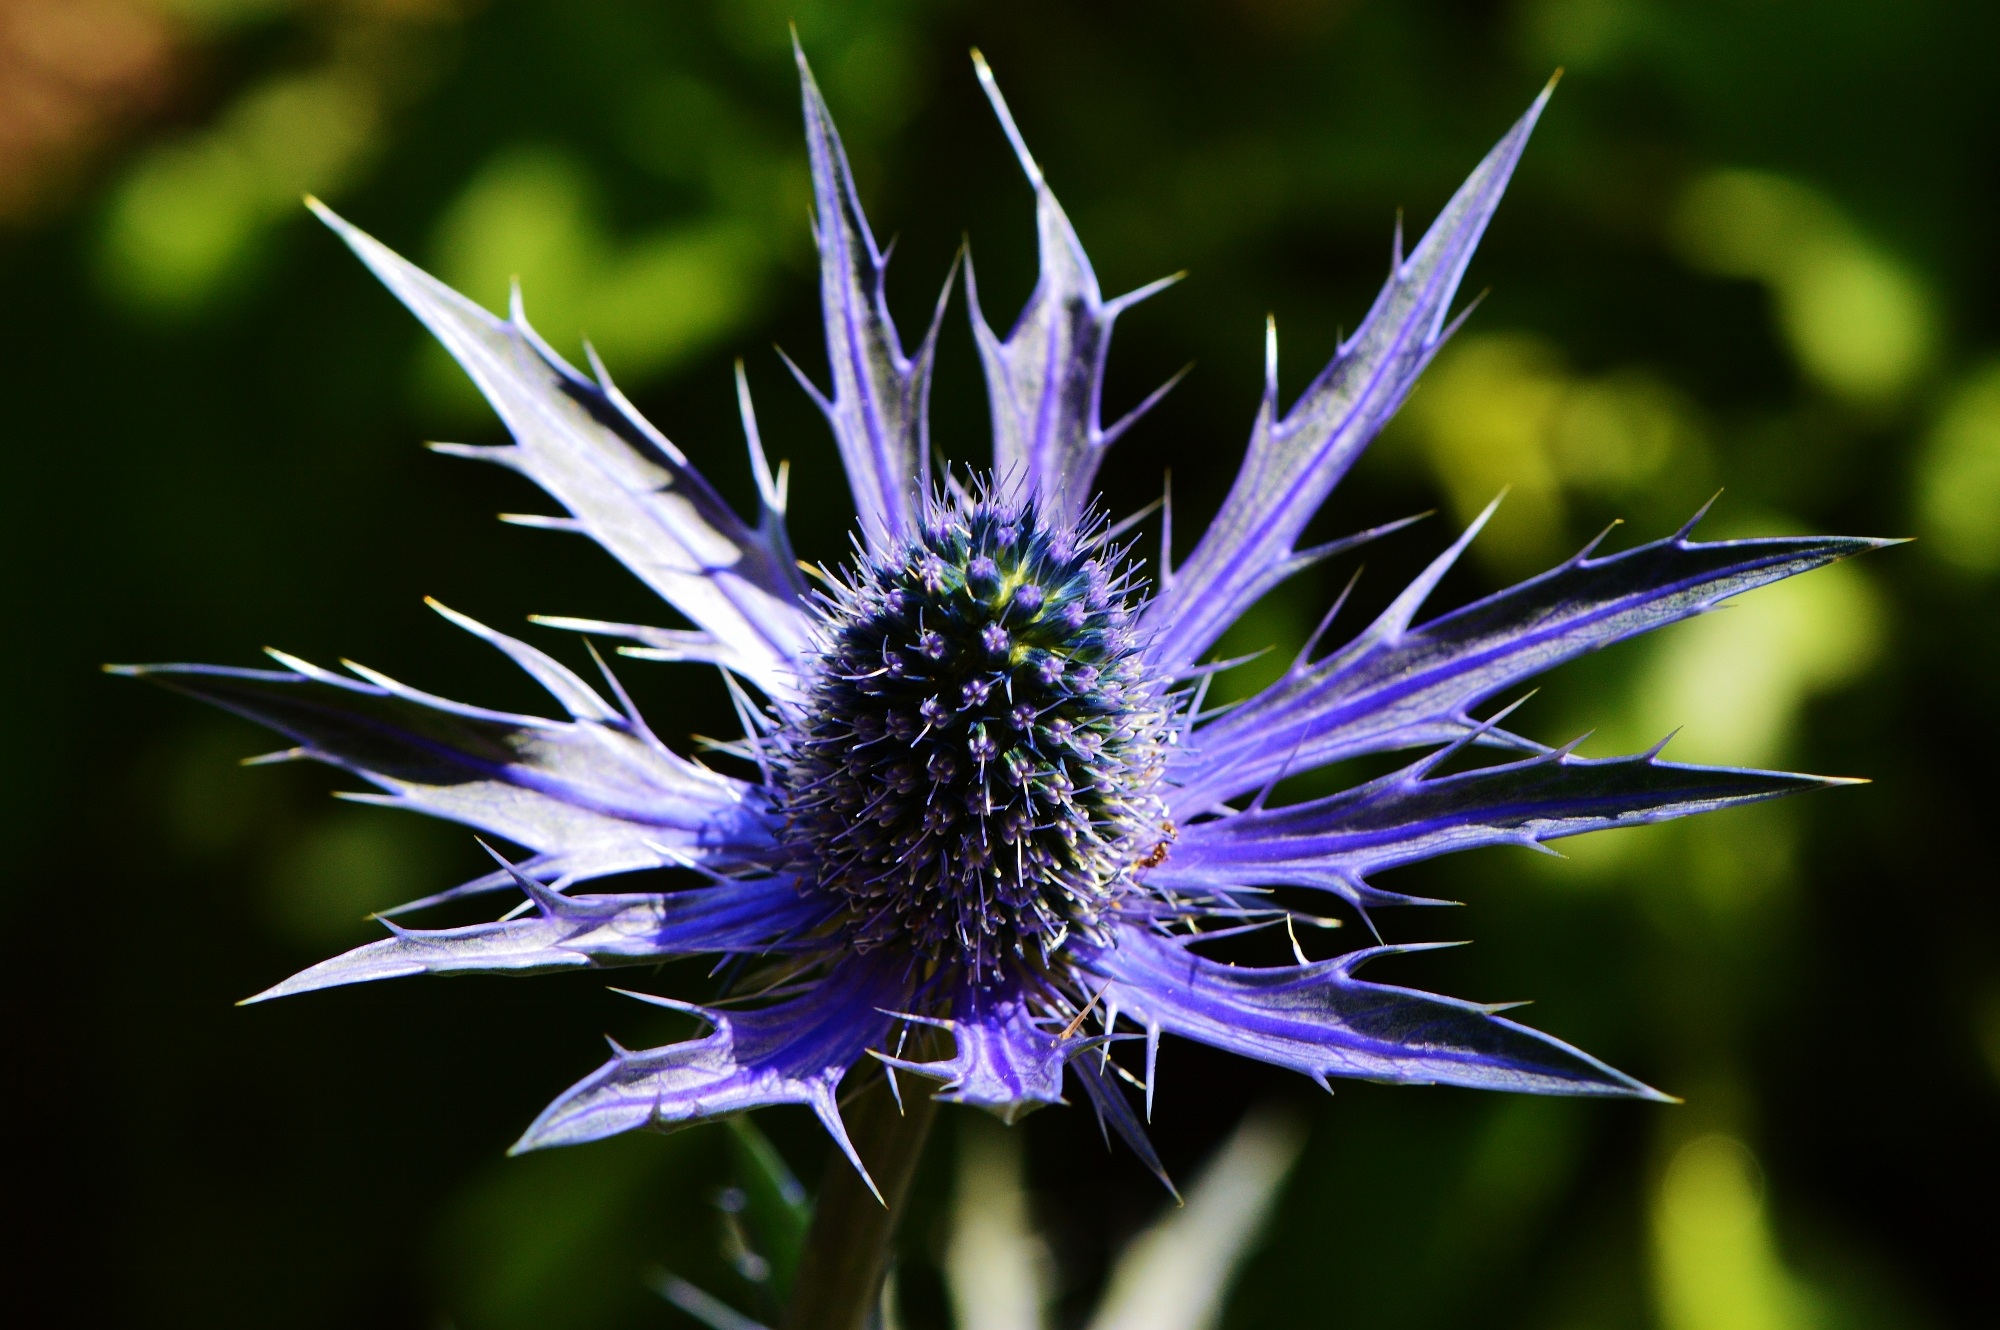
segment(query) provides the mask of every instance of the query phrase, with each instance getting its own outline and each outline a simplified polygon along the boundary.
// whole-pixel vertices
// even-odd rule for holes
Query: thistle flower
[[[986,322],[967,261],[972,326],[991,395],[992,468],[967,480],[933,474],[925,411],[939,321],[906,353],[883,299],[885,270],[826,104],[800,56],[831,388],[793,369],[830,424],[852,487],[859,531],[851,563],[810,589],[785,536],[785,472],[768,467],[741,372],[737,384],[761,511],[745,522],[617,389],[593,352],[586,376],[536,336],[517,296],[498,319],[314,202],[317,212],[458,359],[508,426],[512,445],[440,449],[505,465],[541,485],[567,515],[515,520],[591,536],[694,626],[544,621],[626,643],[626,656],[720,666],[739,706],[744,777],[681,756],[656,737],[607,670],[603,692],[536,648],[437,606],[547,689],[566,719],[495,712],[431,696],[357,665],[352,678],[279,654],[280,672],[169,664],[129,670],[264,723],[295,742],[286,755],[340,766],[375,786],[371,801],[462,822],[531,853],[402,910],[503,890],[526,898],[496,922],[433,931],[386,920],[391,936],[305,970],[252,1000],[407,974],[538,973],[716,955],[737,982],[725,1008],[645,996],[706,1021],[707,1035],[653,1049],[625,1050],[555,1100],[518,1142],[522,1150],[706,1120],[776,1103],[808,1105],[858,1168],[835,1097],[844,1076],[870,1056],[1008,1120],[1061,1099],[1065,1073],[1151,1168],[1159,1165],[1114,1073],[1137,1081],[1150,1111],[1160,1036],[1169,1033],[1306,1074],[1558,1094],[1663,1097],[1585,1053],[1476,1004],[1362,979],[1363,965],[1422,946],[1382,945],[1268,968],[1228,964],[1204,952],[1214,938],[1291,921],[1274,888],[1324,892],[1355,912],[1427,902],[1374,885],[1379,871],[1449,852],[1659,821],[1835,783],[1806,775],[1673,764],[1654,751],[1603,760],[1537,744],[1474,712],[1557,663],[1709,609],[1728,597],[1884,543],[1843,537],[1697,542],[1691,529],[1612,555],[1592,546],[1535,579],[1420,623],[1425,601],[1486,520],[1482,515],[1370,624],[1330,652],[1317,648],[1340,605],[1281,679],[1232,710],[1203,711],[1209,649],[1246,609],[1297,571],[1405,524],[1301,549],[1301,533],[1453,329],[1448,305],[1548,98],[1546,89],[1471,174],[1411,253],[1400,251],[1370,313],[1288,411],[1277,400],[1275,332],[1267,334],[1267,380],[1240,474],[1186,563],[1141,577],[1092,498],[1100,458],[1166,390],[1109,427],[1099,415],[1112,324],[1165,281],[1109,301],[982,61],[977,73],[1036,195],[1041,273],[1026,306],[1004,338]],[[1401,769],[1323,799],[1272,805],[1277,781],[1359,755],[1425,749]],[[589,880],[666,868],[700,879],[671,890],[592,893]],[[1126,1073],[1104,1046],[1142,1037],[1142,1068]],[[1448,774],[1442,764],[1474,747],[1504,760]]]

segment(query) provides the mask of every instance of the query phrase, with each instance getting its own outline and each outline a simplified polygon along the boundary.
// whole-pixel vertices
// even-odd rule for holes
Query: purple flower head
[[[1557,663],[1709,609],[1728,597],[1885,543],[1840,537],[1696,542],[1691,529],[1612,555],[1589,548],[1540,576],[1452,612],[1420,620],[1426,599],[1486,520],[1464,533],[1375,620],[1329,651],[1315,641],[1269,688],[1218,716],[1200,709],[1208,651],[1243,612],[1296,571],[1405,524],[1302,550],[1301,534],[1451,331],[1450,301],[1548,97],[1546,90],[1471,174],[1411,253],[1400,252],[1371,311],[1294,404],[1281,410],[1271,332],[1264,394],[1239,476],[1186,562],[1143,583],[1093,506],[1100,457],[1167,389],[1108,427],[1099,414],[1112,323],[1165,281],[1109,301],[981,60],[976,70],[1036,195],[1041,278],[1005,338],[986,322],[968,261],[972,327],[989,389],[995,449],[986,478],[934,486],[925,415],[937,324],[907,353],[883,298],[885,269],[826,105],[800,56],[831,387],[798,378],[828,419],[853,490],[859,531],[855,561],[820,593],[806,588],[786,537],[784,473],[768,466],[742,378],[737,382],[761,510],[744,521],[618,390],[594,356],[586,376],[535,335],[517,298],[497,319],[315,203],[318,213],[460,361],[509,428],[511,445],[444,450],[502,463],[535,481],[568,513],[554,524],[595,538],[692,626],[545,621],[625,642],[628,657],[720,666],[740,704],[744,776],[700,766],[656,738],[607,671],[602,691],[536,648],[437,607],[516,662],[551,694],[562,718],[498,712],[445,700],[368,671],[351,678],[281,655],[279,672],[168,664],[132,670],[252,718],[375,786],[373,801],[458,821],[526,849],[520,860],[396,911],[493,891],[526,898],[494,923],[434,930],[391,924],[391,936],[305,970],[259,998],[404,975],[653,965],[676,956],[764,959],[787,976],[779,998],[736,994],[729,1010],[651,998],[705,1019],[704,1037],[615,1057],[558,1098],[524,1134],[518,1150],[680,1125],[780,1102],[810,1105],[852,1159],[835,1096],[844,1076],[871,1056],[1007,1119],[1059,1100],[1066,1075],[1152,1168],[1158,1164],[1103,1052],[1108,1040],[1143,1036],[1140,1082],[1150,1111],[1159,1038],[1169,1033],[1307,1074],[1582,1095],[1660,1097],[1637,1081],[1488,1007],[1362,979],[1362,965],[1418,947],[1384,945],[1262,968],[1209,956],[1214,938],[1289,920],[1273,891],[1329,893],[1364,922],[1375,907],[1425,903],[1374,884],[1380,871],[1475,845],[1522,844],[1726,807],[1831,783],[1812,776],[1672,764],[1657,752],[1590,760],[1502,729],[1489,704]],[[1400,770],[1309,803],[1270,803],[1281,777],[1392,750],[1425,750]],[[694,873],[672,889],[591,892],[592,879],[666,868]],[[914,1025],[956,1052],[929,1062],[897,1054]],[[1447,774],[1441,764],[1474,747],[1503,760]]]

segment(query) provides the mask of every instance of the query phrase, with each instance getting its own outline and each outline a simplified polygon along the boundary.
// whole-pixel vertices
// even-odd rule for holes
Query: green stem
[[[783,1324],[783,1330],[868,1330],[880,1300],[893,1241],[938,1107],[926,1090],[911,1086],[901,1112],[880,1074],[843,1112],[851,1139],[883,1196],[879,1202],[841,1152],[835,1150],[822,1183]]]

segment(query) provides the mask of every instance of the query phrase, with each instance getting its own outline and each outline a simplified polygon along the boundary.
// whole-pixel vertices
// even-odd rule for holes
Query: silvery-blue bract
[[[586,377],[534,334],[518,302],[499,320],[322,208],[319,213],[454,354],[511,430],[511,446],[444,450],[501,463],[537,482],[568,513],[536,524],[588,534],[694,625],[691,629],[554,621],[628,643],[628,655],[721,666],[740,702],[746,779],[692,761],[657,740],[607,672],[610,699],[542,652],[441,608],[545,686],[567,720],[501,713],[443,700],[358,667],[354,679],[281,655],[282,673],[175,664],[136,671],[259,721],[378,788],[373,801],[459,821],[532,851],[523,861],[413,905],[508,889],[527,898],[498,922],[441,930],[408,929],[303,971],[260,997],[388,977],[639,965],[704,953],[735,962],[728,1009],[649,998],[705,1019],[705,1037],[616,1056],[550,1105],[519,1142],[524,1149],[694,1122],[780,1102],[809,1105],[852,1158],[835,1097],[842,1079],[867,1056],[944,1084],[939,1096],[1013,1117],[1060,1098],[1066,1068],[1105,1120],[1158,1168],[1104,1046],[1125,1031],[1143,1035],[1147,1103],[1162,1032],[1305,1073],[1561,1094],[1660,1097],[1638,1081],[1486,1007],[1361,979],[1363,964],[1414,947],[1374,946],[1318,961],[1256,969],[1204,956],[1204,938],[1290,921],[1271,888],[1318,889],[1356,909],[1420,902],[1373,885],[1377,871],[1452,851],[1652,822],[1829,784],[1815,777],[1553,751],[1473,716],[1485,702],[1561,662],[1882,542],[1841,537],[1697,542],[1689,530],[1615,555],[1586,551],[1535,579],[1420,624],[1424,601],[1479,528],[1476,522],[1372,623],[1329,652],[1312,645],[1276,683],[1232,710],[1201,711],[1205,656],[1238,615],[1297,570],[1386,530],[1301,550],[1300,535],[1450,332],[1448,305],[1548,96],[1546,91],[1471,174],[1322,373],[1281,413],[1272,341],[1265,393],[1239,476],[1188,560],[1141,591],[1092,500],[1100,457],[1136,416],[1100,423],[1101,382],[1113,320],[1154,286],[1109,302],[983,65],[978,72],[1037,196],[1041,279],[1008,335],[993,332],[966,277],[995,434],[992,470],[970,481],[933,477],[925,413],[936,326],[907,354],[883,301],[884,268],[826,106],[801,57],[831,389],[800,379],[829,420],[855,495],[860,538],[852,565],[809,588],[784,532],[785,485],[767,466],[745,393],[742,413],[763,504],[744,522],[593,363]],[[1277,780],[1363,754],[1429,749],[1396,772],[1309,803],[1267,804]],[[577,888],[593,878],[671,867],[699,877],[678,890],[597,895]],[[916,1025],[947,1030],[952,1057],[920,1062],[903,1042]],[[1501,763],[1443,775],[1439,765],[1469,744],[1509,751]]]

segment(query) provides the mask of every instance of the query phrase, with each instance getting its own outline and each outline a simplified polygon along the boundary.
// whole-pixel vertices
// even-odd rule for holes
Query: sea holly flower
[[[692,626],[546,621],[624,643],[627,656],[721,667],[745,728],[731,775],[678,753],[653,734],[608,670],[595,686],[538,649],[438,607],[508,656],[551,694],[562,718],[497,712],[436,697],[360,667],[345,675],[280,655],[281,671],[162,664],[131,671],[259,721],[292,740],[288,755],[343,767],[375,787],[372,801],[465,823],[527,855],[390,914],[491,891],[519,897],[497,922],[437,930],[389,922],[390,936],[305,970],[258,999],[407,974],[538,973],[715,955],[735,981],[705,1005],[650,995],[707,1023],[700,1038],[615,1056],[549,1105],[518,1150],[680,1126],[778,1103],[806,1104],[859,1167],[835,1095],[869,1057],[1007,1119],[1061,1100],[1067,1077],[1151,1167],[1159,1168],[1118,1074],[1155,1093],[1158,1042],[1169,1033],[1306,1074],[1575,1095],[1662,1097],[1635,1079],[1490,1007],[1378,982],[1362,968],[1421,946],[1385,944],[1267,967],[1212,956],[1215,939],[1293,921],[1283,902],[1323,892],[1373,927],[1371,910],[1424,902],[1377,885],[1382,870],[1454,851],[1660,821],[1832,784],[1816,776],[1674,764],[1657,751],[1594,760],[1511,733],[1490,710],[1509,690],[1569,659],[1709,609],[1731,596],[1884,543],[1843,537],[1699,542],[1688,528],[1616,554],[1591,546],[1538,578],[1425,620],[1426,600],[1480,528],[1475,522],[1370,624],[1323,651],[1335,614],[1281,679],[1229,711],[1202,710],[1211,649],[1235,619],[1294,572],[1403,524],[1304,549],[1301,534],[1453,329],[1449,305],[1549,95],[1545,90],[1470,175],[1411,253],[1400,252],[1370,313],[1293,405],[1281,410],[1271,332],[1266,383],[1240,474],[1185,563],[1142,575],[1095,504],[1093,478],[1103,454],[1162,394],[1108,427],[1100,419],[1104,366],[1116,316],[1161,284],[1109,301],[982,61],[977,72],[1037,198],[1041,279],[1005,337],[986,321],[967,262],[972,325],[990,393],[994,448],[990,470],[934,475],[925,412],[939,319],[908,352],[884,302],[885,268],[825,102],[800,57],[830,386],[796,372],[828,420],[854,492],[855,556],[810,587],[787,542],[785,473],[769,468],[740,373],[742,414],[761,510],[745,521],[619,391],[593,353],[586,375],[533,332],[517,293],[507,318],[486,312],[315,202],[317,212],[458,359],[509,428],[511,445],[443,450],[510,466],[549,493],[564,515],[521,520],[595,539]],[[1279,779],[1360,755],[1419,750],[1401,769],[1322,799],[1272,804]],[[672,889],[593,891],[606,876],[684,869]],[[1136,1036],[1143,1049],[1127,1068],[1107,1045]],[[1477,749],[1503,760],[1447,769]]]

